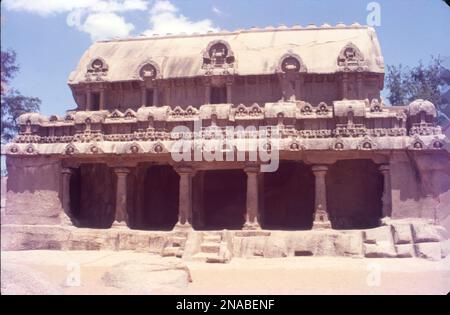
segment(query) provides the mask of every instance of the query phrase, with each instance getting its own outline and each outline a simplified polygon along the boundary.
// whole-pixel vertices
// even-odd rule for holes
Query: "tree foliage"
[[[39,111],[41,102],[39,98],[23,96],[19,91],[9,86],[10,82],[15,76],[19,70],[19,67],[16,62],[16,53],[12,50],[5,51],[1,51],[1,143],[11,140],[18,131],[17,118],[22,114],[28,112],[34,112]]]
[[[443,95],[449,84],[443,79],[443,74],[446,70],[442,64],[442,58],[432,56],[430,62],[426,65],[421,61],[415,66],[411,68],[400,65],[388,66],[388,70],[386,76],[386,86],[389,92],[387,98],[392,105],[406,105],[410,102],[416,99],[423,99],[431,101],[436,107],[439,114],[439,118],[441,122],[448,121],[449,100]]]

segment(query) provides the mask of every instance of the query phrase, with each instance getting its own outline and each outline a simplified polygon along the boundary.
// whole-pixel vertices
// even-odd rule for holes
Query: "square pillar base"
[[[111,227],[112,228],[123,228],[126,229],[124,228],[128,229],[129,228],[126,223],[122,221],[123,222],[114,221]]]
[[[242,228],[244,230],[261,230],[261,227],[258,222],[252,222],[254,223],[249,222],[245,222]]]
[[[186,222],[183,224],[179,222],[177,222],[174,227],[173,230],[174,231],[186,232],[193,231],[193,229],[192,225],[188,222]]]
[[[332,228],[331,223],[330,221],[315,221],[314,220],[312,229],[314,230],[321,229],[330,229]]]
[[[63,213],[59,215],[60,220],[60,224],[64,226],[72,226],[76,225],[76,222],[73,222],[73,218],[72,220],[67,214]]]

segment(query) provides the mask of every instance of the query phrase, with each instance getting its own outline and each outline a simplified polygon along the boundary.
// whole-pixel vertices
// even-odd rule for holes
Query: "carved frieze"
[[[357,46],[350,42],[349,41],[342,49],[337,59],[337,63],[341,70],[345,72],[350,72],[355,71],[360,72],[368,70],[368,65],[363,55]]]
[[[94,58],[89,62],[85,76],[85,81],[89,82],[92,81],[103,81],[105,76],[107,76],[108,70],[108,66],[106,62],[103,58],[99,57],[95,57],[97,58]]]
[[[205,75],[209,75],[220,74],[225,75],[233,73],[233,71],[235,60],[234,54],[230,46],[226,41],[222,40],[217,40],[209,43],[205,50],[203,54],[203,61],[202,68],[204,71]]]

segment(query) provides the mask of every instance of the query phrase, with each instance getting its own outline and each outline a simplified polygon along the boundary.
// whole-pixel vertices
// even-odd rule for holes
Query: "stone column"
[[[165,96],[166,105],[172,106],[171,98],[172,86],[172,81],[170,80],[169,79],[166,83],[165,92],[166,98]]]
[[[342,98],[343,100],[347,99],[348,95],[348,74],[344,73],[343,75],[342,73]]]
[[[392,205],[391,190],[391,186],[390,169],[389,164],[384,164],[379,167],[379,169],[383,176],[383,186],[382,207],[382,216],[383,218],[388,217],[390,217],[391,213]]]
[[[314,165],[312,168],[315,178],[315,209],[313,225],[313,229],[327,228],[331,228],[331,224],[329,220],[327,211],[326,188],[326,184],[325,177],[329,166],[323,165]]]
[[[144,107],[147,105],[147,89],[145,83],[142,83],[141,86],[141,106]]]
[[[256,230],[261,229],[259,222],[259,215],[258,211],[259,201],[259,192],[258,194],[259,182],[258,178],[259,176],[259,167],[255,165],[256,166],[249,166],[244,169],[247,175],[247,182],[246,215],[246,219],[244,224],[243,229],[248,230]]]
[[[357,93],[358,99],[363,99],[363,84],[362,86],[363,81],[363,77],[361,73],[358,73],[357,76]]]
[[[258,191],[259,195],[258,204],[258,211],[259,221],[262,225],[265,221],[265,208],[264,187],[264,172],[260,172],[258,178]]]
[[[118,167],[113,169],[117,177],[116,194],[115,220],[114,221],[113,226],[126,227],[128,222],[127,207],[127,176],[129,172],[129,168]]]
[[[426,123],[426,112],[424,111],[420,111],[420,124],[423,125]]]
[[[226,83],[227,102],[229,104],[233,103],[232,102],[232,86],[233,82],[232,78],[227,78]]]
[[[158,87],[156,83],[154,83],[153,88],[153,106],[158,106]]]
[[[297,80],[295,81],[296,83],[296,91],[297,99],[302,100],[303,96],[302,91],[303,93],[302,89],[304,85],[304,76],[303,74],[299,74]]]
[[[192,230],[192,185],[193,171],[191,167],[180,167],[175,169],[180,176],[179,187],[179,210],[178,221],[173,230]]]
[[[91,87],[88,85],[86,88],[86,111],[88,111],[92,110],[92,98]]]
[[[72,215],[72,213],[70,207],[70,179],[72,174],[72,170],[69,168],[62,168],[61,172],[62,178],[62,191],[61,195],[63,212],[61,216],[61,223],[65,225],[73,225],[74,221]]]
[[[100,88],[100,99],[99,110],[103,110],[105,109],[106,95],[106,88],[107,87],[103,86],[101,87]]]
[[[206,86],[205,84],[205,97],[204,104],[210,104],[211,102],[211,87],[208,83]]]

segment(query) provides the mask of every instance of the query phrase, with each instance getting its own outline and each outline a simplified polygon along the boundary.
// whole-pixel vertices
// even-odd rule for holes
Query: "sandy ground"
[[[193,280],[187,288],[152,292],[152,294],[322,294],[444,294],[450,291],[450,258],[436,262],[419,259],[368,259],[321,257],[292,257],[277,259],[247,259],[235,258],[228,264],[210,264],[195,262],[187,262]],[[1,263],[15,264],[29,268],[64,294],[128,294],[125,290],[104,286],[101,280],[102,275],[115,264],[127,261],[146,261],[150,259],[177,260],[176,258],[160,258],[151,254],[123,251],[119,252],[107,251],[2,251],[1,256]],[[79,266],[80,286],[66,286],[66,279],[75,270]]]

